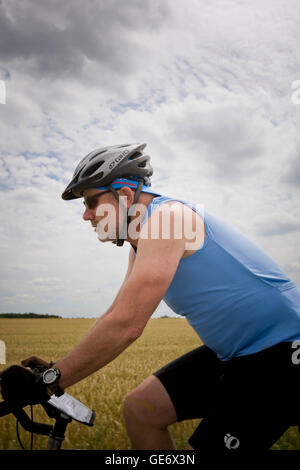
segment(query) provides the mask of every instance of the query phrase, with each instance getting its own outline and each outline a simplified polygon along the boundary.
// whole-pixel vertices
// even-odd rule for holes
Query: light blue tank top
[[[176,273],[164,297],[164,301],[175,313],[184,316],[197,333],[205,345],[214,350],[220,360],[226,361],[233,357],[251,354],[272,346],[280,342],[300,340],[300,291],[282,269],[260,248],[232,226],[215,216],[182,199],[161,196],[154,198],[147,208],[147,212],[142,224],[143,225],[155,209],[164,203],[172,200],[184,203],[200,214],[204,221],[206,234],[203,246],[191,255],[180,260]]]

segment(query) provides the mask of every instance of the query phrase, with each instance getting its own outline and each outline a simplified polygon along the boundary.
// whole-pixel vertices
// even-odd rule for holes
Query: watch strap
[[[47,385],[48,389],[51,389],[49,390],[58,397],[64,394],[64,392],[58,384],[57,382],[52,383],[54,384]]]

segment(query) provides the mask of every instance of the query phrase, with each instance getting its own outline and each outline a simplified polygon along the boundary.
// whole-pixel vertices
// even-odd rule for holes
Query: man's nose
[[[83,220],[88,221],[88,220],[92,220],[94,217],[93,211],[91,209],[87,208],[86,208],[83,214]]]

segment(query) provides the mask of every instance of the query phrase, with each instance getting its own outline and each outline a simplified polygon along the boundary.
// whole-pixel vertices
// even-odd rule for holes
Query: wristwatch
[[[51,367],[42,373],[43,383],[57,396],[61,396],[64,392],[60,387],[58,384],[58,381],[61,375],[61,374],[58,368]]]

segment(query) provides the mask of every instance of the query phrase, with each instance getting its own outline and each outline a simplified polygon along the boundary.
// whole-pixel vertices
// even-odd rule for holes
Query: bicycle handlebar
[[[67,425],[74,419],[77,421],[89,426],[93,426],[95,417],[95,412],[68,394],[64,393],[61,397],[52,396],[48,402],[41,403],[48,416],[56,420],[54,426],[47,424],[36,422],[29,418],[29,417],[23,408],[27,405],[25,404],[14,405],[6,401],[0,403],[0,417],[13,413],[17,420],[25,430],[35,434],[44,435],[49,437],[47,450],[59,450],[64,439],[64,435]],[[20,440],[18,435],[20,445],[24,448]]]
[[[32,433],[42,435],[49,436],[53,428],[52,426],[47,424],[35,422],[36,421],[31,420],[23,409],[19,409],[14,412],[13,413],[24,429]]]
[[[32,433],[49,436],[53,428],[52,426],[47,424],[35,422],[29,418],[26,412],[21,408],[16,407],[9,403],[5,401],[0,403],[0,417],[10,414],[14,414],[14,415],[20,423],[24,429]]]
[[[79,401],[65,392],[61,397],[57,397],[53,394],[48,401],[41,404],[49,417],[57,419],[62,414],[81,423],[89,426],[93,426],[95,418],[95,412]],[[18,418],[22,426],[27,429],[29,425],[28,423],[31,422],[38,425],[40,423],[34,423],[27,415],[23,408],[28,405],[24,404],[20,405],[15,405],[6,401],[0,402],[0,417],[13,413]],[[22,409],[23,413],[20,413]]]
[[[32,433],[49,436],[48,445],[48,449],[58,450],[64,438],[64,433],[67,426],[73,419],[88,426],[93,426],[95,418],[95,412],[79,401],[67,393],[64,393],[59,397],[52,395],[48,401],[44,401],[40,403],[49,417],[55,419],[54,427],[48,424],[35,422],[27,414],[23,408],[30,404],[26,402],[14,402],[9,400],[0,402],[0,418],[9,414],[13,414],[17,419],[17,434],[21,447],[24,448],[20,440],[18,432],[18,422],[26,430]],[[38,367],[34,367],[36,372],[41,372]]]

